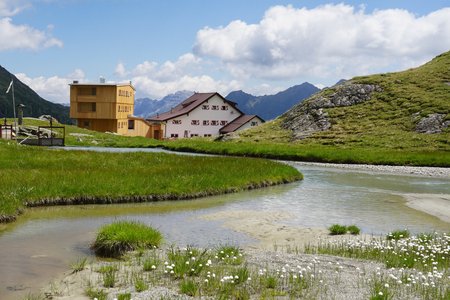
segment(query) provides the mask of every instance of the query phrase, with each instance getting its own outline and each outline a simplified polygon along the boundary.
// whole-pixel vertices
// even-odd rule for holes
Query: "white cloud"
[[[218,59],[234,77],[245,79],[253,77],[272,80],[277,79],[291,79],[297,77],[331,78],[335,79],[389,69],[400,69],[417,65],[450,48],[450,8],[444,8],[424,16],[417,16],[405,10],[398,9],[377,10],[367,14],[363,7],[359,9],[343,4],[334,5],[330,4],[311,9],[288,6],[276,6],[267,10],[259,24],[250,24],[237,20],[219,28],[205,28],[198,31],[194,51],[197,56]]]
[[[72,83],[73,80],[78,80],[83,81],[85,76],[83,70],[77,69],[71,73],[64,77],[54,76],[48,78],[41,76],[32,78],[23,73],[14,74],[16,77],[31,88],[43,98],[50,101],[57,103],[70,103],[70,93],[68,84]]]
[[[56,47],[63,47],[63,42],[56,38],[52,37],[51,32],[53,28],[53,25],[49,24],[46,31],[36,29],[27,25],[20,25],[14,24],[11,17],[19,13],[23,10],[31,6],[31,2],[18,0],[14,1],[0,0],[0,51],[19,49],[28,49],[35,50],[43,48]]]
[[[148,97],[158,99],[181,90],[186,90],[203,92],[216,91],[224,93],[238,87],[237,81],[232,80],[228,81],[222,80],[216,80],[211,76],[205,74],[202,69],[201,59],[190,53],[186,53],[174,61],[167,61],[160,64],[153,61],[145,61],[137,65],[130,70],[126,69],[124,64],[120,63],[116,66],[115,73],[122,81],[126,81],[131,80],[137,91],[137,97]]]
[[[181,90],[186,90],[202,92],[213,92],[217,91],[220,93],[224,93],[239,87],[238,83],[235,81],[228,82],[219,80],[218,81],[207,75],[195,76],[185,75],[174,80],[161,82],[144,76],[141,76],[133,78],[133,84],[141,94],[149,96],[150,98],[159,99],[171,93],[174,93]]]
[[[120,77],[124,77],[128,75],[128,72],[127,72],[124,64],[122,63],[118,63],[115,69],[115,72],[114,72],[116,76]]]
[[[31,5],[29,1],[13,0],[0,0],[0,17],[9,17],[13,16],[17,14],[21,11],[27,8]]]

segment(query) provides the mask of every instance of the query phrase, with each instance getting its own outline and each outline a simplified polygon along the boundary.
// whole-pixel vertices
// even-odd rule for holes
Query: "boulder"
[[[444,114],[434,113],[434,114],[427,115],[429,116],[423,118],[417,123],[416,128],[415,127],[416,132],[430,134],[438,133],[443,132],[441,131],[449,126],[450,126],[450,121],[445,121],[445,119],[446,115]]]
[[[293,139],[303,139],[318,131],[324,131],[331,128],[331,124],[327,112],[323,109],[327,108],[340,107],[356,105],[370,100],[373,92],[380,92],[381,88],[377,85],[363,84],[358,84],[347,81],[328,89],[324,90],[305,101],[298,104],[281,116],[282,120],[282,128],[293,130]]]

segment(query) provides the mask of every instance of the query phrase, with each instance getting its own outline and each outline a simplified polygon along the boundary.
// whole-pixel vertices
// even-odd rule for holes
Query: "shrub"
[[[334,224],[328,228],[330,232],[331,235],[341,235],[346,234],[347,230],[347,227],[343,225],[338,224]]]
[[[162,240],[162,236],[160,232],[140,222],[126,221],[119,221],[101,227],[98,233],[95,241],[91,247],[95,252],[98,255],[106,257],[118,257],[122,255],[126,252],[136,250],[142,248],[151,248],[154,246],[159,246]]]
[[[387,235],[387,240],[398,240],[406,238],[409,238],[410,234],[408,230],[404,229],[406,230],[397,230],[392,232]]]
[[[355,235],[361,234],[360,233],[360,228],[355,225],[349,225],[351,226],[347,226],[347,230],[350,234]]]

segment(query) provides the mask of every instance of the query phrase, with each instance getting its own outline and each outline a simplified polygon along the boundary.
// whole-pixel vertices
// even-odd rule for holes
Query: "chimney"
[[[99,79],[99,81],[101,84],[105,84],[106,81],[104,77],[102,76],[100,76]]]
[[[80,82],[77,80],[73,80],[73,84],[78,84]]]

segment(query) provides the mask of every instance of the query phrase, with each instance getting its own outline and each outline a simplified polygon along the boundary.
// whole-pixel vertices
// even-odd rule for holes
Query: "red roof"
[[[153,121],[165,121],[188,113],[205,102],[211,98],[216,95],[218,96],[237,110],[242,114],[244,114],[236,107],[236,103],[228,100],[223,97],[218,93],[194,93],[193,95],[182,102],[170,110],[170,111],[155,115],[154,115],[146,119]]]
[[[222,134],[233,132],[252,120],[252,119],[257,118],[264,122],[264,120],[258,116],[256,115],[241,115],[225,126],[221,128],[219,132]]]

